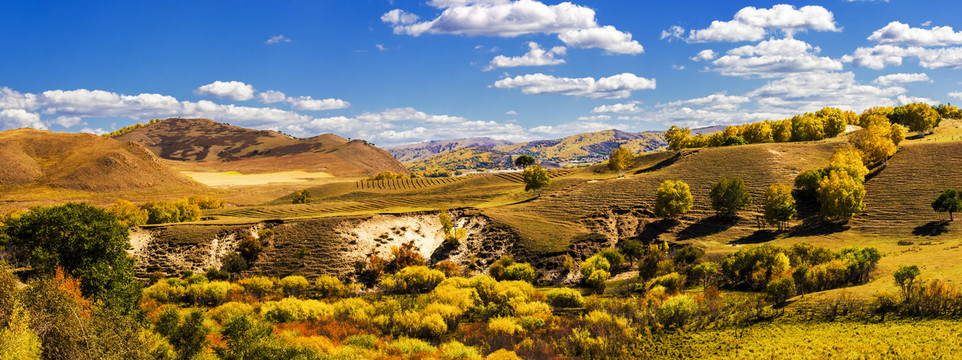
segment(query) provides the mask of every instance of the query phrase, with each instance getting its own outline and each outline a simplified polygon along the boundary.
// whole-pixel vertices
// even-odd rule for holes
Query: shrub
[[[667,294],[676,294],[684,289],[685,281],[685,276],[679,274],[673,271],[672,273],[660,276],[649,281],[645,286],[649,289],[653,288],[656,286],[662,286]]]
[[[517,333],[523,332],[524,329],[511,317],[498,317],[489,319],[487,329],[491,332],[496,334],[505,335],[513,335]]]
[[[338,278],[327,275],[322,275],[315,280],[315,288],[320,296],[323,298],[336,297],[344,297],[347,293],[347,288]]]
[[[464,271],[459,265],[453,262],[448,260],[444,260],[435,264],[435,269],[442,271],[446,277],[460,276]]]
[[[662,324],[668,327],[682,328],[688,321],[691,317],[697,313],[699,309],[695,300],[687,295],[679,295],[670,298],[663,302],[659,308],[660,318]]]
[[[414,293],[417,292],[427,292],[432,290],[446,278],[443,272],[436,270],[432,270],[425,266],[410,266],[402,269],[397,273],[397,286],[401,291]]]
[[[263,250],[263,246],[262,241],[258,239],[251,236],[247,236],[238,245],[238,251],[249,264],[254,262],[259,255]]]
[[[356,322],[365,322],[369,320],[370,316],[374,313],[375,307],[363,299],[357,298],[347,298],[339,301],[333,304],[334,315],[342,319],[349,319]]]
[[[213,319],[217,321],[221,324],[226,324],[230,319],[239,315],[252,314],[253,312],[253,308],[250,304],[238,302],[227,302],[208,311],[208,315]]]
[[[310,286],[310,284],[306,278],[302,276],[292,275],[283,278],[279,281],[278,281],[277,285],[283,292],[287,296],[297,296],[301,294],[307,290]]]
[[[467,346],[457,341],[451,341],[440,346],[439,350],[441,359],[444,360],[478,360],[482,357],[474,347]]]
[[[494,279],[498,280],[502,280],[503,278],[505,268],[515,263],[514,262],[513,258],[510,254],[506,254],[502,256],[489,267],[489,273]]]
[[[311,192],[305,188],[294,193],[292,200],[292,204],[309,204],[313,200],[313,196]]]
[[[624,263],[625,259],[621,252],[616,249],[606,249],[599,253],[599,254],[607,260],[610,266],[609,270],[617,268]]]
[[[769,297],[774,303],[779,304],[783,303],[788,299],[795,295],[796,290],[794,278],[790,277],[784,277],[782,278],[773,280],[767,285],[766,292]]]
[[[611,265],[605,257],[600,254],[597,254],[587,259],[580,264],[580,270],[583,276],[586,278],[588,277],[597,270],[601,270],[608,271],[611,269]]]
[[[371,177],[364,179],[368,181],[387,180],[402,179],[406,177],[406,176],[400,173],[396,173],[389,171],[383,171]]]
[[[395,269],[401,269],[413,266],[422,266],[425,264],[425,260],[421,254],[420,254],[412,241],[401,245],[400,247],[392,246],[391,249],[393,259],[390,262],[389,266]]]
[[[545,295],[548,304],[557,308],[579,308],[584,306],[585,301],[580,292],[574,289],[566,288],[557,288],[549,290]]]
[[[909,295],[911,294],[911,290],[916,279],[920,274],[919,268],[915,264],[910,266],[902,266],[894,272],[894,276],[895,282],[900,288],[904,297],[908,300]]]
[[[223,258],[222,261],[221,270],[233,274],[241,272],[247,269],[247,262],[245,258],[240,254],[232,253]]]
[[[186,292],[186,288],[183,286],[170,285],[166,280],[162,280],[142,290],[142,296],[164,303],[178,301],[183,297]]]
[[[606,285],[606,281],[610,278],[610,273],[604,270],[596,270],[586,279],[586,284],[592,288],[595,292],[599,293],[603,293],[605,289]]]
[[[126,227],[133,227],[146,224],[148,219],[148,212],[138,207],[129,201],[121,199],[117,201],[108,208],[107,211],[114,215],[121,224]]]
[[[274,282],[271,278],[258,276],[256,277],[252,277],[239,280],[238,283],[248,292],[256,296],[262,296],[274,292]]]
[[[187,289],[187,295],[195,304],[204,305],[216,305],[221,303],[227,298],[227,294],[233,289],[240,290],[240,286],[224,281],[213,281],[215,282],[203,283],[199,283],[191,284]]]
[[[368,255],[367,262],[361,261],[358,262],[357,270],[358,276],[363,283],[372,284],[379,280],[384,272],[386,265],[385,261],[375,254]]]
[[[217,199],[212,196],[191,195],[187,199],[188,203],[199,206],[198,207],[203,210],[206,209],[220,209],[224,207],[224,201]]]
[[[529,263],[516,263],[511,265],[504,269],[503,278],[505,280],[518,280],[523,281],[530,282],[534,279],[536,275],[534,270]]]
[[[378,343],[378,339],[376,336],[368,334],[364,334],[360,335],[354,335],[347,337],[344,341],[344,345],[353,346],[360,348],[367,349],[372,349],[376,347]]]
[[[522,360],[515,352],[504,349],[500,349],[488,355],[484,360]]]
[[[228,280],[230,277],[230,273],[226,271],[218,269],[214,267],[211,267],[205,270],[204,276],[211,280]]]
[[[296,322],[308,320],[317,320],[334,314],[336,309],[330,305],[316,300],[302,300],[288,297],[278,301],[269,301],[262,304],[260,310],[261,315],[266,319],[275,323]]]
[[[691,246],[687,246],[677,251],[673,259],[675,264],[684,265],[693,264],[700,258],[704,255],[704,250],[697,247]]]
[[[552,310],[551,306],[546,303],[538,301],[532,302],[523,302],[514,304],[514,314],[518,316],[546,315],[551,315]]]
[[[389,349],[396,350],[406,355],[435,352],[435,348],[422,340],[410,338],[402,337],[392,343],[389,347]]]

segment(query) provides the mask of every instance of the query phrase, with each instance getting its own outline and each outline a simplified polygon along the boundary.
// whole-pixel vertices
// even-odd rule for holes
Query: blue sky
[[[104,132],[152,118],[203,117],[251,128],[279,130],[302,138],[323,133],[366,139],[383,146],[437,139],[484,136],[516,141],[549,138],[613,128],[629,131],[662,130],[674,124],[696,127],[783,118],[829,105],[859,112],[870,106],[891,106],[918,101],[934,103],[962,102],[962,2],[901,0],[797,2],[741,1],[663,1],[403,0],[285,1],[87,1],[65,2],[29,1],[3,3],[0,43],[0,130],[23,127],[75,132]]]

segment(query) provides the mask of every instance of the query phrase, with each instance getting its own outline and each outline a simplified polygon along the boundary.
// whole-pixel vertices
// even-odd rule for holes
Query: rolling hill
[[[24,192],[24,187],[42,187],[92,192],[158,191],[192,189],[200,191],[204,186],[162,164],[150,151],[135,143],[105,138],[91,134],[58,133],[25,128],[0,132],[0,169],[0,187],[4,192],[11,191]]]
[[[540,140],[523,143],[492,147],[487,145],[475,147],[453,148],[430,157],[405,162],[412,170],[423,170],[435,168],[444,168],[449,170],[483,168],[509,168],[513,166],[512,157],[525,154],[535,156],[544,167],[559,167],[568,165],[597,163],[606,160],[610,151],[620,146],[624,146],[636,153],[644,153],[662,149],[667,145],[661,132],[630,133],[612,129],[595,132],[579,134],[555,140]]]
[[[444,152],[467,148],[489,149],[501,146],[511,145],[514,143],[503,140],[498,140],[485,137],[480,137],[476,138],[471,138],[447,140],[439,140],[420,143],[397,146],[384,148],[396,158],[403,163],[414,162],[428,158]]]
[[[118,140],[131,141],[142,145],[163,159],[195,164],[207,170],[259,173],[295,170],[322,171],[338,177],[360,177],[372,175],[382,171],[407,172],[405,167],[388,153],[362,140],[348,140],[332,134],[325,134],[313,137],[300,139],[269,130],[255,130],[224,124],[208,119],[191,119],[173,118],[132,129],[114,137]]]

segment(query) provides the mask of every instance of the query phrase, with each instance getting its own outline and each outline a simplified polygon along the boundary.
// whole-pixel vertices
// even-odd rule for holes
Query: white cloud
[[[880,76],[873,81],[873,83],[885,86],[895,84],[915,82],[933,82],[926,73],[894,73],[896,74],[891,74]]]
[[[505,113],[507,115],[518,115],[518,112],[513,110],[510,110]]]
[[[593,115],[591,116],[581,116],[576,119],[579,121],[596,121],[594,122],[602,121],[606,121],[611,119],[612,117],[609,115]]]
[[[636,41],[633,41],[630,33],[618,31],[612,26],[608,26],[574,30],[568,30],[559,34],[559,39],[568,45],[574,48],[591,48],[604,49],[607,53],[630,54],[638,54],[644,51],[643,46]]]
[[[564,78],[539,73],[530,74],[503,79],[495,82],[493,86],[499,88],[521,88],[524,94],[543,94],[577,96],[592,98],[605,98],[614,99],[630,97],[631,91],[653,89],[657,86],[655,80],[643,78],[630,73],[624,73],[604,78],[596,79],[590,77],[580,78]]]
[[[85,124],[80,116],[61,116],[52,120],[51,123],[54,124],[59,125],[65,128],[70,128],[78,125]]]
[[[947,94],[948,97],[955,98],[961,100],[962,100],[962,92],[951,92]]]
[[[415,23],[419,18],[417,15],[406,12],[400,9],[394,9],[382,15],[381,20],[386,23],[396,25],[407,25]]]
[[[489,65],[484,68],[484,72],[499,68],[526,66],[545,66],[565,63],[564,59],[556,58],[556,56],[564,56],[566,53],[566,48],[561,46],[554,47],[547,51],[543,49],[535,42],[528,42],[529,52],[522,56],[518,57],[509,57],[502,55],[498,55],[490,61]]]
[[[748,41],[757,41],[763,39],[769,30],[781,30],[787,37],[791,38],[795,32],[811,30],[816,31],[841,31],[835,23],[833,13],[820,6],[805,6],[798,9],[791,5],[775,5],[770,9],[760,9],[753,7],[746,7],[738,11],[731,21],[713,21],[708,28],[691,30],[686,41],[691,42],[708,42],[727,41],[731,42]],[[667,34],[663,31],[663,38]]]
[[[288,38],[283,35],[279,35],[269,38],[265,43],[269,45],[270,45],[283,42],[284,43],[290,43],[291,39]]]
[[[29,112],[23,109],[2,109],[0,112],[0,125],[4,128],[19,128],[28,127],[42,130],[46,130],[47,126],[40,120],[40,115],[38,114]]]
[[[683,65],[672,64],[672,69],[677,70],[684,70],[686,67]]]
[[[87,133],[99,135],[102,135],[108,132],[100,128],[94,129],[87,127],[84,128],[79,131],[82,133]]]
[[[939,102],[928,98],[922,97],[918,97],[902,95],[899,95],[897,98],[900,105],[903,105],[913,103],[923,103],[931,105],[938,105]]]
[[[257,96],[262,103],[268,104],[286,101],[287,97],[283,92],[272,90],[266,90],[268,91],[258,93]]]
[[[748,45],[729,50],[726,55],[714,60],[712,70],[728,76],[757,77],[765,78],[780,77],[795,73],[812,72],[825,72],[842,70],[843,66],[841,62],[827,57],[819,57],[814,54],[820,53],[820,48],[795,39],[774,39],[763,41],[755,45]]]
[[[637,103],[631,102],[633,103],[618,103],[610,105],[602,105],[594,108],[591,112],[593,114],[605,113],[628,114],[632,114],[637,113],[641,111]]]
[[[552,137],[554,138],[581,133],[613,129],[627,129],[630,125],[622,124],[611,124],[606,122],[592,121],[577,121],[575,122],[565,123],[557,125],[548,125],[533,127],[529,131],[533,134]]]
[[[962,31],[955,32],[951,26],[933,27],[929,29],[913,28],[908,25],[897,21],[892,21],[884,27],[874,32],[867,39],[881,44],[896,45],[919,46],[938,46],[957,45],[962,44]]]
[[[696,61],[708,61],[713,59],[717,56],[716,52],[711,49],[701,50],[696,56],[690,58],[691,60]]]
[[[841,58],[841,62],[849,62],[858,67],[863,66],[878,70],[890,66],[898,66],[902,64],[904,57],[917,57],[920,66],[929,69],[962,69],[962,47],[952,47],[932,49],[921,47],[901,47],[890,45],[877,45],[870,48],[858,48],[852,55],[846,55]]]
[[[595,19],[595,11],[587,7],[575,5],[569,2],[565,2],[555,5],[547,5],[539,1],[531,0],[520,0],[516,1],[500,0],[492,1],[443,0],[431,1],[430,5],[443,10],[439,16],[430,21],[403,23],[400,14],[405,14],[404,10],[396,9],[382,15],[382,21],[391,25],[395,34],[418,36],[425,34],[450,34],[472,36],[485,36],[514,37],[527,34],[558,34],[560,39],[570,47],[581,48],[600,48],[609,53],[632,54],[642,53],[643,48],[629,33],[620,31],[610,26],[600,26]]]
[[[289,98],[288,101],[293,109],[300,110],[309,110],[313,111],[330,110],[349,108],[351,104],[344,100],[331,98],[325,99],[314,99],[309,96],[303,96],[295,98]]]
[[[685,32],[684,28],[676,25],[672,25],[669,29],[661,31],[660,39],[666,39],[670,42],[677,39],[682,41]]]
[[[740,105],[751,101],[748,97],[742,96],[730,96],[725,93],[716,93],[704,97],[685,100],[680,100],[658,105],[658,107],[676,107],[686,105],[692,105],[704,108],[710,110],[721,110],[734,111],[738,109]]]
[[[213,83],[201,86],[194,91],[195,95],[238,101],[244,101],[252,99],[254,96],[254,90],[253,86],[237,81],[230,81],[228,82],[218,81],[213,82]]]
[[[761,110],[769,112],[796,113],[804,111],[814,111],[827,106],[840,108],[846,110],[860,111],[873,106],[892,106],[896,104],[892,97],[905,94],[906,90],[898,86],[882,87],[861,84],[856,81],[854,73],[850,72],[836,73],[810,73],[796,74],[771,82],[745,95],[757,101]]]

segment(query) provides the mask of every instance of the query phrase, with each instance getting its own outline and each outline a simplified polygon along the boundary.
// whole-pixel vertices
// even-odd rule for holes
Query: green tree
[[[848,172],[833,170],[819,181],[818,196],[819,203],[821,204],[821,214],[827,218],[834,218],[849,219],[862,212],[864,208],[863,200],[865,193],[864,186],[861,181],[850,176]]]
[[[687,141],[690,136],[691,130],[687,127],[680,127],[673,125],[664,133],[664,136],[668,145],[669,150],[679,150],[683,148],[687,147]]]
[[[722,146],[729,146],[746,145],[747,143],[745,139],[739,136],[730,136],[726,138]]]
[[[791,189],[788,185],[773,184],[766,190],[765,194],[764,215],[767,222],[771,225],[777,226],[779,230],[783,230],[785,223],[795,217],[797,212],[794,199],[791,193]]]
[[[902,266],[894,272],[893,276],[896,283],[899,286],[906,301],[910,300],[911,291],[915,281],[920,274],[919,268],[915,264],[910,266]]]
[[[666,180],[659,187],[656,192],[656,199],[654,209],[655,216],[672,219],[687,213],[693,207],[693,199],[688,184],[680,180],[676,181]]]
[[[203,310],[192,310],[186,317],[182,323],[170,334],[169,340],[179,354],[178,358],[185,360],[192,359],[201,352],[207,344],[207,336],[211,331],[210,327],[204,324],[206,318]]]
[[[948,212],[950,216],[950,221],[954,221],[953,213],[956,212],[962,211],[962,193],[953,189],[946,189],[941,192],[936,199],[931,202],[932,209],[938,212]]]
[[[939,113],[930,106],[923,103],[912,103],[898,107],[896,111],[898,122],[908,127],[910,131],[917,132],[923,136],[925,132],[937,127],[941,120]]]
[[[306,189],[302,189],[294,193],[293,199],[292,200],[292,204],[308,204],[312,202],[313,195],[310,191]]]
[[[801,195],[811,198],[816,198],[817,196],[818,183],[826,173],[825,169],[806,170],[795,177],[794,186],[799,190]]]
[[[711,207],[720,214],[728,216],[735,216],[739,210],[743,210],[752,204],[752,199],[743,181],[736,177],[731,179],[724,178],[712,186],[710,193]]]
[[[521,168],[525,168],[529,166],[533,165],[536,163],[536,159],[533,157],[529,155],[521,155],[516,158],[514,162],[515,166]]]
[[[134,261],[126,252],[130,247],[127,228],[120,224],[113,215],[103,209],[84,203],[68,203],[64,205],[49,207],[35,207],[29,212],[7,224],[6,231],[11,246],[19,252],[27,255],[34,270],[43,275],[51,276],[57,267],[63,268],[68,274],[81,280],[81,289],[85,296],[102,301],[109,306],[126,311],[134,308],[139,296],[139,289],[134,280]]]
[[[533,190],[537,192],[537,196],[540,197],[542,190],[550,184],[550,178],[546,170],[539,165],[532,165],[524,170],[522,176],[525,187],[525,191],[529,191]]]
[[[612,150],[609,155],[608,169],[618,171],[619,177],[624,176],[624,173],[627,168],[633,165],[635,156],[626,148],[622,146]]]

